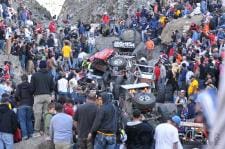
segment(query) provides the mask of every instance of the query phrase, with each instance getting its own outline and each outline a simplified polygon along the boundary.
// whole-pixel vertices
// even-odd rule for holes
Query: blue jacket
[[[26,11],[22,11],[20,14],[20,20],[24,22],[27,20],[27,15]]]
[[[206,13],[207,9],[207,5],[206,1],[202,0],[200,6],[201,11],[202,13]]]
[[[219,31],[217,34],[218,39],[225,39],[225,33],[223,31]]]
[[[159,27],[159,23],[157,19],[152,19],[149,24],[151,29],[155,30]]]
[[[196,31],[194,31],[192,35],[192,41],[194,41],[194,42],[198,40],[199,40],[200,36],[200,35],[201,34]]]

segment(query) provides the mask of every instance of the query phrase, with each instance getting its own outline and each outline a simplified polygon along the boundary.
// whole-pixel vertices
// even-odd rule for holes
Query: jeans
[[[94,51],[94,45],[93,44],[89,44],[88,46],[88,50],[89,54],[92,54]]]
[[[202,90],[205,88],[205,80],[200,79],[199,82],[199,89]]]
[[[73,61],[73,68],[79,68],[79,64],[81,60],[78,58],[74,58]]]
[[[55,82],[57,74],[56,69],[51,69],[49,72],[50,76],[51,74]]]
[[[14,147],[14,145],[13,134],[6,133],[2,132],[0,132],[0,149],[13,149]]]
[[[106,136],[101,134],[97,134],[95,139],[94,148],[95,149],[115,149],[116,145],[116,136]]]
[[[0,40],[0,51],[1,49],[4,53],[5,44],[5,40]]]
[[[22,133],[22,136],[25,137],[31,137],[33,133],[33,129],[32,118],[33,114],[32,107],[28,106],[23,106],[19,107],[17,112],[18,116],[18,118],[20,125]]]
[[[66,92],[59,92],[58,95],[60,97],[68,97],[68,93]]]
[[[26,67],[26,56],[25,55],[21,55],[21,59],[20,60],[21,66],[23,69],[24,71]]]
[[[147,31],[143,30],[141,32],[141,37],[143,42],[145,42],[145,32]]]
[[[82,104],[85,102],[86,97],[84,95],[74,92],[73,91],[70,95],[70,98],[75,102],[73,103],[79,104],[77,103]]]
[[[63,60],[62,65],[63,65],[65,70],[68,70],[73,67],[72,66],[71,59],[70,58],[63,58]]]

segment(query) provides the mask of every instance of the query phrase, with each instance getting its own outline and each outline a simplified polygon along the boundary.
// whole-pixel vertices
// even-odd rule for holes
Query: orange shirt
[[[149,40],[145,43],[146,45],[147,50],[151,50],[150,51],[154,49],[154,42],[151,40]]]
[[[176,58],[176,62],[179,64],[180,64],[182,60],[182,57],[179,53]]]
[[[209,26],[209,24],[204,24],[203,29],[203,33],[208,34],[210,29]]]

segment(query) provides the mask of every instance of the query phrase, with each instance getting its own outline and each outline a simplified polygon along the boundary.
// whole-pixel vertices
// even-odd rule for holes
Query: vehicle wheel
[[[114,57],[112,58],[111,58],[109,62],[111,66],[116,67],[122,68],[126,67],[126,59],[122,57]]]
[[[133,100],[134,104],[137,108],[144,109],[153,108],[155,104],[156,100],[155,96],[153,94],[149,93],[138,93],[134,96]]]

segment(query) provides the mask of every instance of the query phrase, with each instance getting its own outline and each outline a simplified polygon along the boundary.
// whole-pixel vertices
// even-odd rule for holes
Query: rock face
[[[32,2],[28,1],[24,1],[27,8],[28,7],[32,12],[33,17],[39,20],[44,20],[48,19],[47,20],[51,19],[51,15],[49,11],[44,7],[40,5],[41,4],[36,1],[36,0],[32,0]]]
[[[28,4],[26,5],[31,5],[33,8],[38,7],[37,10],[39,10],[40,14],[41,15],[45,15],[49,18],[54,15],[58,16],[58,20],[60,21],[65,20],[67,15],[69,15],[72,23],[76,23],[78,20],[82,20],[83,22],[88,23],[99,21],[104,12],[108,12],[109,15],[112,15],[116,17],[126,17],[128,13],[129,14],[134,15],[137,8],[141,8],[143,6],[147,7],[145,8],[150,8],[150,4],[153,4],[155,0],[140,0],[136,1],[130,0],[81,0],[32,0],[33,4],[29,1],[28,2],[24,1]]]
[[[117,5],[117,0],[107,0],[109,1],[101,0],[66,0],[62,8],[62,10],[59,16],[59,20],[61,20],[65,19],[67,15],[71,15],[69,16],[72,17],[73,22],[78,22],[76,21],[81,20],[84,22],[93,22],[98,19],[99,19],[99,15],[102,15],[106,10],[109,14],[114,13],[115,8]]]
[[[174,32],[175,30],[182,31],[187,30],[187,27],[191,25],[191,23],[194,23],[199,25],[201,24],[202,16],[200,15],[196,15],[198,16],[194,16],[190,18],[181,18],[173,20],[167,24],[165,28],[163,30],[161,36],[161,42],[164,43],[168,43],[172,41],[171,36],[173,31]]]
[[[66,0],[36,0],[42,7],[47,9],[51,15],[52,16],[56,15],[57,16],[60,14],[62,7],[65,1]]]
[[[149,7],[151,3],[147,0],[140,0],[136,1],[130,0],[84,0],[65,0],[62,10],[59,16],[59,20],[62,20],[66,18],[66,15],[70,15],[73,19],[73,23],[80,19],[81,20],[86,23],[94,22],[99,21],[100,17],[105,13],[103,12],[108,12],[108,14],[113,15],[116,17],[123,17],[123,18],[127,16],[127,14],[134,14],[134,10],[143,6]],[[155,0],[151,0],[152,3]]]

